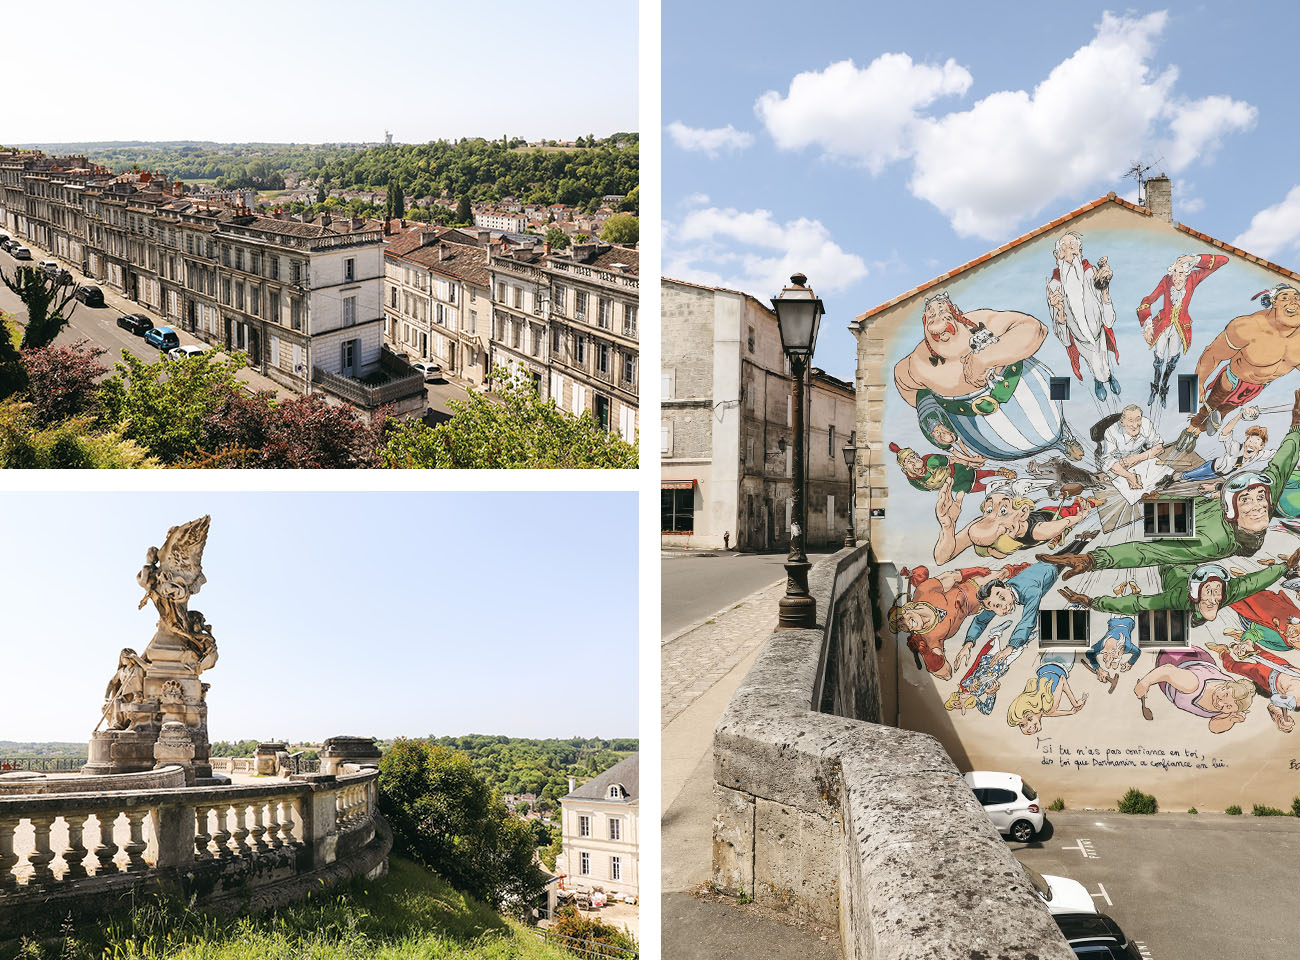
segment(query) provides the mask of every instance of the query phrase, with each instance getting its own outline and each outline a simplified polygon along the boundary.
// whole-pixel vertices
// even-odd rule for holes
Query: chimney
[[[1153,216],[1168,222],[1173,222],[1172,208],[1172,194],[1171,181],[1162,171],[1158,176],[1148,179],[1145,184],[1144,206],[1150,210]]]
[[[571,795],[576,789],[576,779],[572,776],[568,776],[568,791]]]
[[[446,254],[446,248],[445,244],[439,243],[438,246],[438,261],[443,263],[445,252]]]
[[[351,228],[354,230],[360,230],[364,224],[364,219],[360,217],[353,217],[351,220]]]
[[[485,253],[485,264],[490,267],[492,264],[492,245],[490,241],[484,245]]]
[[[543,252],[545,256],[550,256],[552,251],[551,244],[549,240],[545,240],[543,244]]]

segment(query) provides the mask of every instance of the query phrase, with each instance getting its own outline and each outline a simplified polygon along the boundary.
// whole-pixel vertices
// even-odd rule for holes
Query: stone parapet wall
[[[358,875],[376,876],[385,871],[392,839],[377,807],[377,769],[337,776],[313,775],[262,785],[206,786],[0,798],[0,940],[38,932],[70,915],[84,919],[117,909],[136,896],[158,893],[191,899],[203,910],[248,910],[290,902],[326,885]]]
[[[138,790],[154,790],[185,786],[185,772],[180,766],[167,766],[159,769],[132,773],[97,776],[73,775],[51,775],[33,774],[30,779],[0,779],[0,797]]]
[[[966,960],[978,954],[1010,960],[1069,960],[1073,956],[1046,909],[937,739],[881,724],[869,598],[869,546],[843,550],[813,567],[809,582],[822,619],[830,618],[831,628],[775,632],[730,703],[714,733],[715,810],[713,844],[713,880],[718,887],[839,932],[847,960]],[[819,710],[824,702],[839,712],[868,716],[839,716]]]

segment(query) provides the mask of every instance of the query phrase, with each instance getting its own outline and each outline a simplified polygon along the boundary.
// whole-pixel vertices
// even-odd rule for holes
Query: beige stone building
[[[662,282],[661,455],[661,528],[664,547],[722,548],[726,532],[733,549],[778,550],[788,547],[793,486],[792,379],[782,350],[775,312],[751,295],[664,278]],[[854,392],[852,386],[812,367],[807,390],[806,483],[807,545],[836,545],[844,540],[849,518],[849,478],[842,451],[854,430]]]
[[[569,793],[560,799],[562,822],[562,851],[557,859],[556,870],[566,888],[587,891],[599,889],[611,896],[639,897],[639,846],[638,823],[639,788],[639,754],[634,754],[578,787],[571,786]]]

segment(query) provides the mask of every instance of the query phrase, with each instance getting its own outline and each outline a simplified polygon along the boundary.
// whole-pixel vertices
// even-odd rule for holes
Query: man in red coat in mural
[[[1190,347],[1192,330],[1191,299],[1198,284],[1228,261],[1228,256],[1207,254],[1185,254],[1178,256],[1151,293],[1143,299],[1137,311],[1144,337],[1154,356],[1154,371],[1148,406],[1153,406],[1158,395],[1162,407],[1167,405],[1169,381],[1177,362]],[[1153,309],[1159,301],[1164,301],[1158,310]]]

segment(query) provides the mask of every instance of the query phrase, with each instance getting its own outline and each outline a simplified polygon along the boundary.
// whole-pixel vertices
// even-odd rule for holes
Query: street
[[[754,592],[785,577],[786,553],[762,554],[714,551],[664,551],[662,557],[661,641],[670,639],[686,628],[707,618]],[[814,563],[828,554],[808,552],[809,560]]]
[[[1068,877],[1084,884],[1101,910],[1114,918],[1147,960],[1215,960],[1247,956],[1255,960],[1280,960],[1296,956],[1298,927],[1285,895],[1295,851],[1300,850],[1300,822],[1288,817],[1227,816],[1222,814],[1129,816],[1116,813],[1067,811],[1049,814],[1049,828],[1030,844],[1010,843],[1016,857],[1040,873]]]

